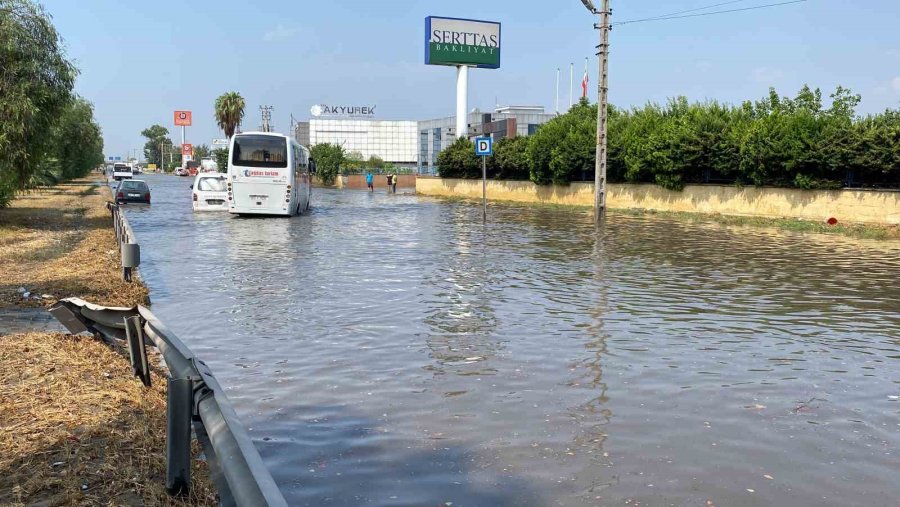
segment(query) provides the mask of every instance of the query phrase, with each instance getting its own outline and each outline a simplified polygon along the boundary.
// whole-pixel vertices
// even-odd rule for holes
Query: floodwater
[[[489,208],[489,224],[483,225],[480,206],[405,195],[316,189],[311,213],[302,217],[254,219],[190,212],[189,178],[150,175],[153,207],[129,207],[128,216],[142,246],[142,275],[150,286],[154,312],[209,364],[221,382],[291,505],[487,506],[602,505],[797,506],[898,505],[900,493],[900,244],[611,214],[600,231],[583,212],[504,205]]]

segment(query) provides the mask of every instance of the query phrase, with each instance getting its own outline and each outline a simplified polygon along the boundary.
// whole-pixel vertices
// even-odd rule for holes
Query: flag
[[[588,73],[588,65],[586,60],[585,68],[581,85],[583,93],[582,94],[582,98],[587,98],[587,94],[589,78]]]

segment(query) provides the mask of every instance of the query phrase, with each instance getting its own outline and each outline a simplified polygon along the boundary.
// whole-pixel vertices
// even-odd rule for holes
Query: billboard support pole
[[[456,116],[456,137],[468,137],[467,118],[467,98],[468,76],[468,66],[460,65],[457,68],[457,93]]]

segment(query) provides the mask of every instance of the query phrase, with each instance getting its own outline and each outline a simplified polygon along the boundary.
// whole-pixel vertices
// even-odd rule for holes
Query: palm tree
[[[240,125],[244,115],[245,103],[244,99],[238,92],[227,92],[217,98],[215,102],[215,113],[217,124],[224,132],[226,137],[230,139],[233,135],[238,125]]]

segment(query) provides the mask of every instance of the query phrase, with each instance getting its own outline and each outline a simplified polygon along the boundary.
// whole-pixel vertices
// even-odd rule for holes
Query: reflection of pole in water
[[[613,416],[612,412],[607,406],[609,399],[607,383],[603,380],[603,363],[608,351],[607,342],[608,336],[604,328],[604,318],[609,311],[605,265],[606,230],[599,230],[594,235],[594,243],[591,256],[594,263],[593,290],[591,294],[597,294],[596,305],[591,313],[592,322],[587,329],[591,339],[584,345],[588,352],[589,357],[572,366],[580,372],[577,382],[582,385],[589,386],[594,395],[587,401],[569,409],[575,419],[579,421],[580,428],[574,439],[574,445],[578,448],[589,451],[594,457],[592,464],[603,468],[587,474],[593,482],[591,489],[604,487],[615,478],[608,477],[607,465],[610,459],[602,453],[607,436],[606,430]]]

